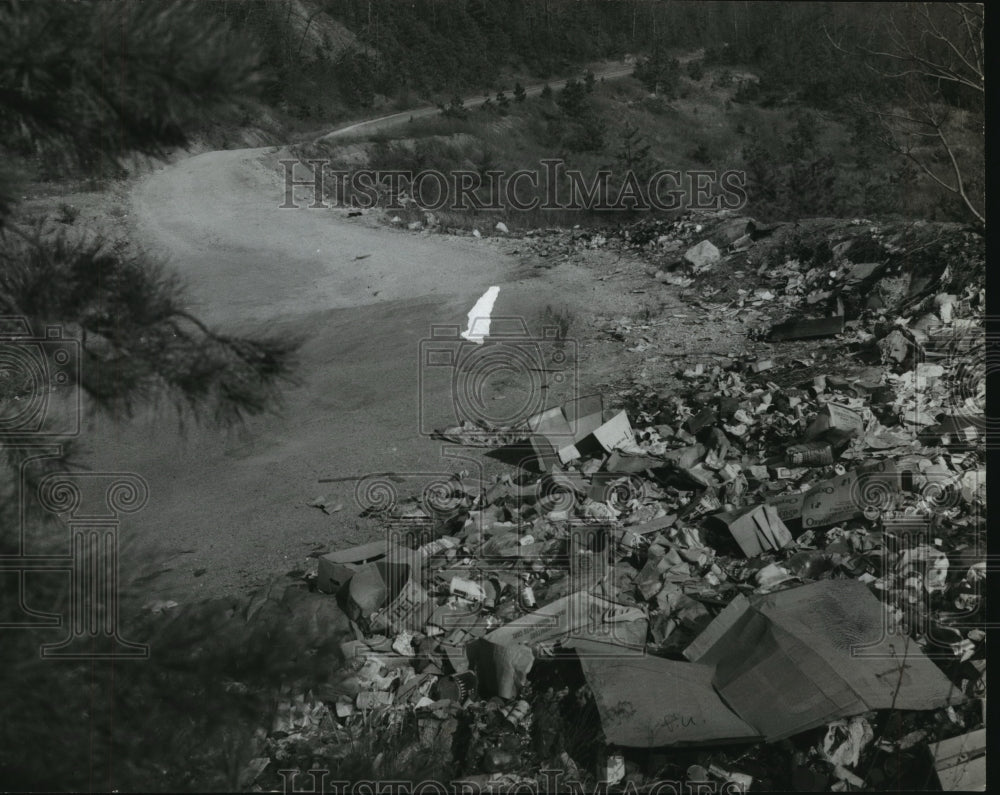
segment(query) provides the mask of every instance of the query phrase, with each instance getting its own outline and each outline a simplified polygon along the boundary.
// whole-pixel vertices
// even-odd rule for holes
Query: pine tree
[[[20,423],[18,404],[68,403],[76,394],[71,370],[78,372],[83,406],[125,418],[141,407],[172,401],[187,419],[231,424],[276,407],[282,384],[292,376],[297,342],[286,335],[229,335],[212,328],[190,312],[180,282],[162,264],[134,251],[127,241],[105,241],[83,229],[70,212],[53,222],[18,206],[17,164],[26,155],[76,176],[117,165],[111,157],[133,151],[153,156],[186,143],[189,129],[204,118],[221,119],[240,111],[238,100],[256,86],[259,72],[254,49],[231,37],[222,23],[197,5],[155,2],[0,2],[0,134],[5,156],[0,162],[0,311],[2,333],[45,338],[53,325],[61,331],[59,353],[51,357],[50,378],[33,379],[16,364],[45,356],[46,345],[28,345],[10,336],[0,340],[1,377],[2,454],[8,477],[0,477],[0,554],[23,556],[22,542],[30,536],[30,554],[67,554],[65,513],[57,525],[45,525],[36,499],[22,509],[20,494],[35,493],[46,472],[66,472],[76,455],[71,436],[46,436],[46,465],[19,466],[38,454],[39,436]],[[24,627],[7,631],[0,646],[5,675],[0,686],[0,780],[13,789],[156,789],[157,770],[189,768],[199,752],[217,743],[210,722],[219,720],[221,699],[197,715],[225,657],[215,634],[190,619],[171,626],[178,632],[147,660],[115,667],[92,660],[52,662],[39,657],[40,634]],[[0,618],[8,627],[24,621],[23,604],[88,612],[96,652],[104,651],[96,627],[107,628],[108,611],[88,600],[78,605],[60,578],[26,576],[2,602]],[[153,706],[177,697],[176,704],[157,711],[156,722],[172,737],[155,750],[137,740]],[[263,670],[267,653],[244,632],[239,648],[255,670]],[[48,705],[56,705],[66,720],[52,720]],[[201,660],[184,675],[182,658]]]
[[[616,157],[623,171],[632,171],[642,178],[647,177],[652,165],[652,159],[650,155],[651,145],[643,139],[637,127],[630,120],[626,118],[621,135],[621,143]]]
[[[585,85],[574,79],[570,79],[566,83],[557,100],[559,106],[570,118],[581,118],[586,112],[588,108],[588,103]]]
[[[520,83],[521,82],[516,82],[513,91],[514,98],[516,102],[521,102],[525,101],[526,97],[526,92],[524,88]]]
[[[258,87],[260,75],[258,57],[218,21],[190,5],[155,3],[80,3],[0,4],[0,29],[5,31],[5,46],[0,49],[0,136],[9,154],[0,170],[0,315],[19,317],[33,335],[56,323],[79,343],[81,387],[88,406],[126,417],[147,403],[164,399],[194,418],[232,424],[275,407],[281,383],[289,379],[298,342],[283,335],[232,336],[210,328],[188,310],[180,282],[157,262],[74,227],[32,217],[16,207],[17,181],[13,176],[18,156],[30,155],[73,172],[116,164],[109,153],[158,155],[187,141],[186,129],[212,113],[217,120],[240,111],[238,100]],[[16,463],[16,438],[7,437],[8,463]]]

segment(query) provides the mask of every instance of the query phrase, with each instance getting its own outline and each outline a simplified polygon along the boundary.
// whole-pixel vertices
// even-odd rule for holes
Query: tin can
[[[802,466],[822,466],[832,464],[834,459],[831,447],[828,443],[820,442],[809,442],[803,444],[795,445],[788,447],[786,452],[788,464],[793,467]]]

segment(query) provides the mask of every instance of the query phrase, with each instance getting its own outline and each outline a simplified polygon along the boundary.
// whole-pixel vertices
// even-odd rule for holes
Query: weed
[[[58,209],[58,214],[55,219],[60,223],[68,225],[72,225],[77,219],[80,213],[79,209],[65,202],[61,202]]]
[[[558,339],[563,340],[567,339],[569,332],[575,323],[576,317],[575,313],[572,309],[565,305],[554,306],[551,304],[547,304],[543,314],[543,325],[546,327],[555,327],[558,331]]]

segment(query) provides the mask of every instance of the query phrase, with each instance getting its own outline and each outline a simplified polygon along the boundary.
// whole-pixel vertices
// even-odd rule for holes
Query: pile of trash
[[[542,412],[517,429],[449,428],[440,435],[458,443],[521,445],[531,460],[515,474],[484,482],[461,472],[404,505],[373,505],[385,521],[386,539],[320,556],[312,585],[342,606],[355,635],[340,646],[344,664],[320,697],[288,702],[255,771],[317,764],[317,748],[345,748],[366,731],[411,732],[408,755],[431,747],[449,757],[452,776],[485,789],[528,783],[554,791],[553,779],[645,788],[659,781],[715,783],[744,791],[913,788],[975,789],[985,782],[985,383],[984,334],[977,293],[959,295],[927,296],[909,322],[872,326],[862,339],[879,365],[852,375],[810,374],[790,386],[773,382],[772,362],[751,361],[690,367],[677,374],[687,388],[649,400],[641,410],[608,410],[601,395],[585,396]]]
[[[899,314],[926,298],[935,283],[949,283],[960,291],[977,284],[981,287],[985,271],[981,236],[956,224],[904,223],[875,223],[866,219],[808,219],[793,223],[766,223],[728,211],[687,212],[672,220],[645,218],[635,222],[597,229],[583,227],[530,229],[521,236],[521,244],[540,258],[574,260],[595,249],[631,255],[645,263],[649,277],[673,287],[696,289],[699,295],[727,301],[734,306],[766,304],[770,310],[784,310],[795,316],[842,316],[847,323],[863,315]],[[775,341],[839,333],[829,323],[801,336],[774,336]]]
[[[965,231],[930,224],[895,228],[833,220],[769,226],[719,213],[603,230],[534,230],[522,239],[553,256],[600,248],[637,250],[657,265],[656,278],[723,301],[718,312],[785,311],[787,319],[760,330],[766,355],[725,353],[681,364],[669,386],[583,396],[535,415],[517,427],[485,428],[467,424],[441,430],[437,437],[457,445],[502,448],[524,459],[517,472],[489,481],[464,470],[404,502],[386,501],[375,483],[365,513],[382,518],[384,539],[320,555],[307,579],[312,598],[330,600],[351,630],[329,681],[288,695],[245,778],[248,787],[282,786],[277,771],[333,768],[348,753],[367,750],[371,773],[387,779],[434,756],[450,778],[490,792],[522,785],[555,792],[570,786],[651,789],[659,782],[747,791],[842,791],[899,788],[983,789],[985,780],[985,525],[986,355],[981,258]],[[804,353],[800,344],[835,339],[845,365]],[[611,333],[631,345],[636,329],[618,322]]]

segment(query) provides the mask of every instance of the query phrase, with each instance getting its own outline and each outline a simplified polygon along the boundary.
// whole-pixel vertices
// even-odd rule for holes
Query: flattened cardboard
[[[986,730],[985,728],[941,741],[930,746],[940,784],[943,791],[986,791]]]
[[[748,615],[750,604],[749,600],[742,594],[738,594],[731,601],[682,653],[685,658],[692,662],[698,662],[709,665],[714,665],[718,660],[718,655],[710,656],[709,651],[713,649],[720,650],[722,647],[716,645],[722,636],[733,628],[739,620]]]
[[[887,621],[883,604],[859,580],[825,580],[756,597],[721,614],[687,650],[702,665],[716,665],[713,682],[724,702],[770,742],[873,709],[929,710],[964,701],[964,697],[910,638],[884,634]]]
[[[650,656],[619,658],[591,654],[581,655],[581,664],[596,701],[605,737],[609,744],[645,748],[688,744],[753,741],[759,738],[759,732],[726,707],[712,687],[713,667]]]
[[[986,755],[962,762],[952,767],[937,771],[939,782],[943,791],[967,792],[972,791],[986,791]]]

